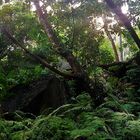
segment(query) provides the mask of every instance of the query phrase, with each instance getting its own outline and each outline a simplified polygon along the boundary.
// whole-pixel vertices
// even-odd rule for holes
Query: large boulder
[[[10,93],[14,95],[0,103],[1,106],[0,109],[2,113],[9,112],[13,112],[16,110],[21,110],[25,112],[29,112],[37,115],[41,113],[48,108],[56,108],[66,103],[67,99],[68,87],[67,89],[66,83],[62,80],[54,76],[46,76],[30,83],[31,84],[25,85],[18,85],[13,88],[9,90],[9,94]]]

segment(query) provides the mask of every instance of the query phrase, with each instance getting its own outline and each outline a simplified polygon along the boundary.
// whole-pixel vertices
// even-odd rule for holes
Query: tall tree
[[[116,62],[119,62],[119,56],[117,50],[117,48],[113,39],[111,35],[111,34],[108,29],[107,20],[105,16],[103,16],[104,28],[104,30],[106,34],[112,45],[112,46],[114,53]]]
[[[133,27],[132,26],[130,21],[126,15],[122,13],[121,8],[120,10],[120,6],[119,8],[112,0],[105,0],[105,1],[107,4],[112,10],[119,18],[120,20],[124,25],[126,29],[127,29],[134,40],[140,50],[140,40]]]
[[[39,0],[33,0],[34,4],[36,7],[37,14],[39,18],[40,23],[42,24],[45,30],[45,31],[49,38],[52,44],[55,51],[61,56],[67,60],[67,61],[70,65],[74,74],[78,78],[75,78],[75,79],[78,84],[79,90],[81,89],[86,91],[87,92],[88,92],[97,107],[100,104],[104,98],[104,94],[103,96],[98,94],[101,94],[101,90],[103,93],[103,88],[101,84],[100,84],[100,88],[99,86],[98,83],[91,81],[91,80],[88,75],[83,69],[79,62],[77,61],[75,56],[72,53],[72,52],[66,49],[63,43],[61,43],[61,42],[56,35],[52,27],[48,21],[48,15],[46,11],[43,11],[38,1]],[[100,89],[99,91],[97,87],[99,87]]]

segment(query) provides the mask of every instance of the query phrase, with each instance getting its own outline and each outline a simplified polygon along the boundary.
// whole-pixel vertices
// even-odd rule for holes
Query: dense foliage
[[[133,36],[136,32],[138,37],[140,33],[140,11],[139,0],[113,0],[116,5],[121,8],[125,7],[128,20],[132,25],[131,32],[123,23],[110,9],[105,2],[110,0],[99,1],[95,0],[41,0],[39,8],[37,0],[5,0],[0,1],[0,140],[140,140],[140,99],[139,95],[140,91],[140,55],[139,51],[140,47]],[[34,81],[38,81],[49,75],[54,75],[58,78],[65,81],[67,86],[66,90],[69,98],[65,104],[56,108],[46,108],[41,113],[36,115],[29,112],[25,112],[17,109],[13,112],[2,112],[1,105],[5,100],[9,100],[13,97],[18,96],[19,93],[11,93],[11,89],[23,87],[29,85]],[[38,12],[40,7],[43,12],[43,16]],[[42,22],[45,18],[45,24]]]
[[[136,69],[132,69],[127,72],[128,73],[127,78],[123,77],[122,81],[112,77],[109,78],[107,83],[108,91],[108,97],[106,97],[105,102],[95,109],[93,109],[92,102],[88,94],[84,93],[74,98],[71,104],[67,104],[60,107],[52,112],[36,117],[38,118],[30,119],[33,117],[28,118],[26,114],[20,111],[16,111],[13,115],[13,120],[9,121],[1,119],[0,128],[1,133],[0,134],[0,138],[4,140],[21,140],[19,139],[41,140],[45,139],[46,140],[52,139],[53,140],[70,140],[75,139],[73,140],[86,139],[91,140],[95,139],[100,140],[110,139],[115,140],[128,139],[132,140],[133,139],[138,140],[140,136],[140,125],[139,112],[140,108],[139,97],[139,89],[135,90],[134,86],[132,86],[134,81],[139,82],[137,78],[132,71],[139,71]],[[133,81],[131,82],[129,81],[133,76]],[[126,81],[127,79],[129,83],[123,83]]]

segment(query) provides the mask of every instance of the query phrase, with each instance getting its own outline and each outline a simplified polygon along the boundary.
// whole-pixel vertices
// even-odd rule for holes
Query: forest
[[[0,140],[140,140],[140,45],[140,0],[0,0]]]

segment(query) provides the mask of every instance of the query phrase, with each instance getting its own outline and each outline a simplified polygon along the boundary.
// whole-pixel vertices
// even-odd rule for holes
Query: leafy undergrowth
[[[140,107],[140,104],[137,102],[127,102],[127,104],[121,102],[117,97],[109,96],[105,103],[100,106],[93,111],[91,104],[90,97],[85,93],[80,95],[75,99],[75,103],[71,104],[67,104],[60,107],[47,115],[41,115],[34,119],[29,118],[25,117],[24,113],[17,111],[15,114],[13,121],[10,121],[2,119],[0,121],[0,140],[123,140],[121,139],[128,140],[139,140],[140,136],[140,122],[139,113],[133,114],[134,110]]]
[[[108,88],[108,96],[104,99],[104,103],[102,103],[99,107],[95,108],[91,101],[91,100],[88,94],[84,93],[72,99],[71,104],[68,104],[61,106],[49,114],[45,113],[37,117],[35,117],[31,114],[24,113],[20,111],[16,111],[16,112],[12,114],[12,119],[8,120],[0,118],[0,140],[140,140],[140,102],[139,104],[140,99],[139,97],[140,87],[139,82],[140,84],[139,74],[136,73],[140,71],[137,68],[135,69],[128,70],[126,76],[121,79],[118,79],[110,76],[107,80],[106,85]]]

